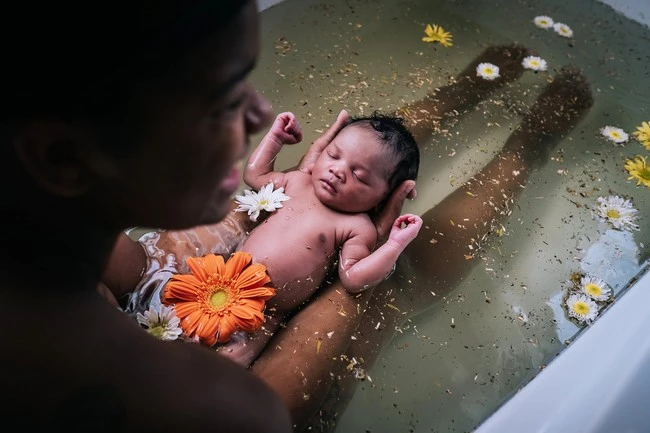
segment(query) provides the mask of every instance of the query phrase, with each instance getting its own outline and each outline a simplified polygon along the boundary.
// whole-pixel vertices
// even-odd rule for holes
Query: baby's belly
[[[336,252],[333,246],[329,250],[322,245],[310,242],[295,233],[285,233],[287,235],[270,237],[264,235],[264,231],[254,230],[240,249],[253,255],[253,262],[264,264],[272,281],[272,285],[277,289],[277,295],[268,301],[269,309],[275,308],[277,312],[282,314],[292,311],[309,299],[322,283],[330,268]]]

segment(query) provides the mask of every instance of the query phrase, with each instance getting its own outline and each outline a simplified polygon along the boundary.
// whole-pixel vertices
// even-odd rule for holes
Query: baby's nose
[[[339,166],[333,166],[330,168],[330,172],[337,178],[342,181],[345,181],[345,170]]]

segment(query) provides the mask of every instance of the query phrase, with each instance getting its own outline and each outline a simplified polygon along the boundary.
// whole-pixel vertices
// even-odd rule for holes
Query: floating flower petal
[[[191,271],[190,274],[176,275],[166,284],[163,295],[163,303],[174,304],[176,308],[176,313],[181,320],[181,327],[188,338],[198,338],[201,343],[211,346],[218,342],[227,343],[235,331],[253,332],[259,329],[265,321],[263,312],[266,301],[275,295],[275,289],[263,286],[270,282],[265,266],[258,264],[251,264],[251,255],[244,252],[235,252],[225,264],[221,256],[209,254],[201,258],[188,258],[187,263]]]
[[[480,63],[477,67],[476,71],[478,76],[487,80],[493,80],[499,77],[499,67],[493,64],[489,63]]]
[[[143,313],[137,313],[136,317],[139,324],[145,327],[148,333],[162,340],[166,340],[168,341],[175,340],[182,334],[182,330],[180,326],[180,319],[176,315],[173,307],[161,305],[159,310],[152,306],[150,306],[148,310]]]
[[[606,301],[610,298],[611,290],[606,283],[602,279],[589,276],[586,276],[581,279],[580,284],[581,291],[592,299],[596,301]]]
[[[553,28],[555,32],[559,35],[567,38],[571,38],[573,36],[573,32],[571,28],[567,25],[563,23],[557,22],[553,24]]]
[[[566,302],[569,316],[571,316],[581,322],[591,323],[597,316],[598,312],[598,305],[588,296],[581,294],[571,294]]]
[[[547,62],[543,59],[539,57],[535,56],[528,56],[523,59],[522,64],[523,67],[529,69],[536,71],[547,71]]]
[[[543,16],[538,16],[534,18],[534,22],[537,27],[543,29],[548,29],[554,26],[554,21],[551,17],[542,15]]]
[[[646,157],[641,156],[637,155],[636,158],[626,160],[625,167],[629,174],[628,180],[636,180],[638,185],[642,184],[649,188],[650,188],[650,167],[646,163]]]
[[[635,223],[637,216],[638,210],[634,208],[630,200],[621,197],[617,195],[613,195],[608,197],[597,197],[598,206],[594,210],[595,216],[601,221],[610,223],[615,228],[619,230],[639,230],[639,227]]]
[[[272,212],[283,206],[282,202],[290,199],[290,197],[284,194],[284,188],[273,189],[273,183],[270,183],[261,188],[259,192],[253,192],[250,190],[245,190],[243,195],[236,195],[236,201],[239,205],[235,212],[247,212],[252,221],[256,221],[261,211],[264,210],[268,212]]]
[[[424,29],[426,36],[421,39],[425,42],[437,42],[446,47],[452,46],[452,35],[450,32],[446,32],[441,26],[428,24]]]
[[[617,127],[609,126],[604,126],[600,131],[603,136],[607,138],[611,141],[618,144],[623,143],[627,141],[629,137],[627,133],[622,129]]]
[[[650,124],[647,122],[642,122],[641,126],[637,127],[637,131],[633,132],[633,134],[640,143],[648,150],[650,150]]]

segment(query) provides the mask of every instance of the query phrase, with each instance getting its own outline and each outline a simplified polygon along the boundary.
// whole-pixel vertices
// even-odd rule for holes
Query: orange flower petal
[[[251,320],[243,320],[239,319],[235,316],[232,316],[235,318],[238,328],[245,332],[254,332],[260,329],[263,324],[265,320],[256,317],[255,319]]]
[[[196,330],[201,324],[201,319],[206,315],[200,309],[196,309],[196,310],[192,312],[181,321],[181,326],[187,336],[191,338],[194,334]]]
[[[272,288],[268,287],[256,287],[258,288],[253,288],[246,290],[242,290],[239,297],[247,300],[255,298],[260,298],[263,300],[267,300],[271,298],[276,295],[276,290]]]
[[[249,298],[251,299],[247,299],[240,301],[259,311],[263,311],[265,304],[265,300],[261,298]]]
[[[201,258],[197,258],[189,257],[185,260],[192,273],[197,279],[204,282],[207,281],[208,273],[205,269],[204,264],[204,260]]]
[[[235,319],[231,316],[223,316],[219,324],[218,338],[217,341],[221,343],[225,343],[231,340],[232,334],[237,330]]]
[[[179,302],[181,303],[176,303],[175,308],[175,312],[178,318],[182,319],[190,315],[190,314],[198,309],[198,304],[191,302]]]
[[[234,314],[238,319],[247,320],[245,321],[258,319],[264,319],[264,316],[262,312],[248,305],[234,305],[231,309],[231,314]]]
[[[219,255],[212,254],[208,254],[203,258],[203,262],[204,268],[208,275],[222,275],[225,273],[226,269],[225,263],[223,257]]]
[[[166,286],[163,292],[163,298],[166,300],[174,299],[178,299],[191,302],[197,300],[197,293],[201,290],[198,288],[192,287],[185,283],[176,281],[170,281]]]
[[[266,268],[264,265],[256,264],[252,264],[241,273],[238,277],[236,281],[235,285],[242,290],[245,290],[262,286],[270,281],[270,279],[266,272]]]
[[[228,280],[231,279],[236,278],[242,271],[250,262],[252,258],[250,254],[240,251],[233,254],[227,262],[225,266],[224,278]]]
[[[219,314],[215,314],[211,316],[213,317],[208,317],[206,324],[200,333],[200,337],[205,339],[214,338],[216,343],[216,336],[223,316],[217,315]]]

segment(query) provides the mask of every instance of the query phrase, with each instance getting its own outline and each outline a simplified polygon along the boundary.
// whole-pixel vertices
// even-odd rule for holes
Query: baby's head
[[[377,210],[384,205],[391,192],[405,180],[415,180],[418,174],[419,160],[419,151],[414,138],[405,126],[401,118],[383,115],[374,112],[371,116],[352,118],[325,149],[318,159],[312,171],[312,180],[317,197],[327,206],[343,212],[365,212]]]

